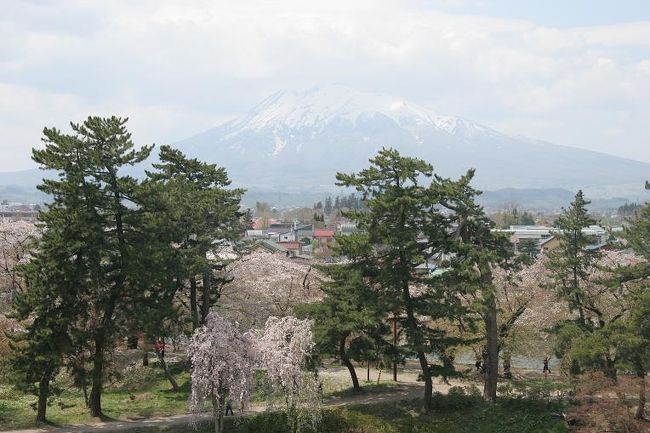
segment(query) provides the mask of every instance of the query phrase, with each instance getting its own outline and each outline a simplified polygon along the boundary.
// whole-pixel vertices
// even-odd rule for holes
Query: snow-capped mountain
[[[267,98],[251,110],[248,114],[178,143],[188,154],[225,166],[235,182],[253,189],[302,191],[332,190],[336,172],[350,172],[367,166],[367,160],[383,147],[394,147],[405,155],[422,157],[433,164],[436,171],[446,176],[458,176],[470,168],[476,168],[476,184],[483,189],[514,188],[582,188],[600,195],[610,195],[639,190],[646,178],[650,177],[650,164],[579,149],[504,134],[482,125],[460,118],[441,115],[423,106],[388,95],[363,93],[339,85],[298,92],[279,92]]]
[[[290,129],[296,130],[309,128],[319,132],[333,122],[347,122],[354,126],[367,120],[369,116],[381,115],[394,121],[398,126],[416,134],[419,129],[433,127],[454,134],[467,130],[482,133],[494,132],[488,128],[457,118],[440,115],[422,106],[387,95],[363,93],[341,86],[332,86],[324,88],[315,88],[305,92],[279,92],[266,99],[245,116],[232,122],[230,126],[235,130],[249,129],[258,131],[270,128],[279,131]]]

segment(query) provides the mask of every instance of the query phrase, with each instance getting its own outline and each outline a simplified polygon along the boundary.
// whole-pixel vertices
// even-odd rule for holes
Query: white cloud
[[[285,88],[302,88],[318,84],[341,83],[366,90],[389,93],[426,103],[446,114],[456,114],[513,132],[650,161],[647,103],[650,99],[650,23],[635,23],[583,28],[546,28],[527,21],[443,13],[435,10],[435,2],[377,0],[310,2],[290,0],[276,2],[155,0],[88,2],[80,0],[61,0],[48,2],[11,2],[0,19],[0,147],[4,157],[0,169],[26,166],[28,150],[45,124],[61,125],[91,113],[114,111],[130,115],[136,134],[146,141],[173,141],[214,125],[219,121],[244,110],[269,93]]]

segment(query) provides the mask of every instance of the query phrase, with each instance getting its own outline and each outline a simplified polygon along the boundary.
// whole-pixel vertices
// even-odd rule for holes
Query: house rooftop
[[[316,229],[313,236],[316,238],[321,237],[332,237],[335,235],[335,231],[332,229]]]

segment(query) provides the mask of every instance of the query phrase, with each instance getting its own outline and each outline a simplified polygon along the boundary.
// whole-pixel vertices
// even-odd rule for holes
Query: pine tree
[[[301,305],[293,308],[298,317],[304,316],[315,320],[314,333],[317,351],[322,355],[326,354],[338,358],[349,371],[354,391],[361,391],[357,374],[351,359],[350,348],[360,339],[366,339],[377,334],[376,330],[382,328],[386,331],[385,321],[386,313],[380,304],[377,295],[373,289],[367,285],[358,272],[341,265],[334,265],[323,269],[331,281],[320,288],[326,295],[321,302]],[[355,353],[355,358],[363,355],[359,353]]]
[[[68,296],[65,287],[72,288],[60,277],[54,277],[56,263],[46,258],[37,250],[31,262],[21,272],[26,280],[25,290],[18,293],[14,299],[12,316],[24,323],[25,330],[9,335],[12,350],[11,363],[15,371],[19,372],[20,387],[38,395],[36,421],[46,422],[46,411],[51,391],[51,383],[63,364],[65,355],[71,350],[69,331],[70,325],[78,315],[73,306],[75,303],[56,302],[59,296]],[[50,241],[46,240],[40,245],[45,248]],[[51,281],[56,278],[58,282]],[[48,263],[43,263],[44,258]],[[40,272],[36,273],[37,268]]]
[[[453,223],[455,237],[449,261],[449,270],[443,275],[443,279],[460,294],[472,296],[477,299],[476,308],[484,323],[486,356],[485,367],[484,397],[487,401],[496,402],[498,376],[499,342],[499,331],[497,323],[497,308],[496,289],[493,270],[495,266],[505,269],[512,268],[512,248],[507,238],[500,233],[492,231],[494,225],[484,212],[483,208],[476,203],[475,197],[480,193],[469,185],[473,175],[473,170],[455,183],[449,185],[449,198],[446,202],[446,207],[453,211]]]
[[[588,213],[587,206],[590,202],[584,198],[582,191],[579,190],[569,208],[564,210],[556,223],[557,230],[554,235],[559,239],[560,243],[559,247],[548,254],[549,259],[547,267],[554,277],[553,286],[561,298],[567,301],[571,311],[577,311],[579,315],[578,324],[583,327],[589,326],[589,320],[585,306],[585,299],[586,295],[583,287],[589,275],[594,268],[601,255],[598,251],[586,249],[591,242],[589,237],[583,233],[583,229],[596,222]]]
[[[645,416],[646,390],[646,379],[647,373],[650,368],[650,290],[647,286],[647,281],[650,276],[650,203],[646,203],[641,207],[636,209],[634,216],[628,220],[623,233],[624,239],[636,254],[643,258],[643,262],[624,268],[619,280],[628,284],[632,283],[637,286],[632,302],[633,307],[629,318],[623,328],[623,335],[629,338],[620,338],[620,340],[627,343],[622,351],[625,359],[636,373],[640,383],[638,405],[635,418],[643,420]],[[650,191],[650,183],[646,182],[645,188]]]
[[[230,280],[222,273],[228,261],[221,260],[215,252],[239,238],[242,227],[241,218],[243,214],[239,210],[243,189],[229,188],[230,181],[224,168],[188,158],[181,152],[168,146],[161,146],[159,158],[161,162],[153,165],[155,170],[148,172],[148,181],[146,185],[151,191],[150,195],[159,203],[161,213],[164,217],[159,226],[154,228],[162,237],[171,232],[175,243],[180,246],[174,251],[179,267],[174,277],[178,287],[183,293],[187,287],[189,291],[189,313],[193,330],[204,324],[211,307],[219,300],[223,286]],[[258,208],[264,207],[258,203]]]
[[[561,323],[558,328],[558,340],[556,351],[558,355],[572,357],[572,371],[579,371],[581,359],[595,359],[596,353],[600,359],[597,363],[607,377],[616,380],[618,355],[615,349],[609,344],[593,344],[588,357],[582,356],[580,347],[585,341],[606,342],[602,337],[607,334],[610,327],[625,314],[626,306],[616,305],[621,311],[615,314],[608,313],[612,306],[611,299],[618,299],[621,292],[620,277],[612,278],[605,275],[596,280],[592,276],[605,271],[616,274],[622,269],[609,269],[599,264],[603,255],[599,251],[587,248],[592,241],[581,229],[595,223],[586,210],[589,201],[585,200],[580,190],[571,205],[558,219],[557,224],[559,232],[555,234],[560,240],[560,247],[550,252],[547,267],[552,273],[552,286],[561,298],[567,302],[570,310],[579,312],[575,323]],[[588,366],[596,364],[592,362],[582,362]]]
[[[518,244],[518,252],[523,255],[531,259],[536,258],[540,250],[538,242],[536,239],[521,239]]]
[[[58,179],[47,179],[39,186],[40,190],[52,196],[52,201],[40,217],[45,233],[51,232],[52,236],[39,250],[43,257],[34,263],[33,275],[55,263],[62,267],[61,272],[52,276],[46,274],[42,285],[55,293],[61,293],[67,284],[71,289],[61,301],[63,306],[76,320],[76,332],[82,333],[91,348],[92,368],[91,377],[92,387],[89,399],[91,416],[102,416],[101,398],[106,364],[106,354],[118,336],[125,331],[129,316],[141,302],[147,266],[142,263],[143,247],[147,246],[142,229],[142,217],[135,199],[139,185],[136,180],[119,172],[126,166],[137,164],[149,156],[152,146],[146,146],[137,151],[125,126],[127,119],[90,117],[81,124],[71,124],[74,135],[63,134],[57,129],[44,128],[45,148],[33,151],[33,159],[44,169],[58,171]]]
[[[624,228],[624,238],[629,246],[639,255],[645,259],[646,263],[650,261],[650,203],[645,203],[641,208],[637,210],[635,215],[626,221],[626,224]],[[650,276],[650,268],[641,273]],[[650,183],[646,183],[646,189],[650,191]]]
[[[457,300],[448,290],[435,282],[435,277],[430,274],[418,272],[417,267],[430,257],[447,252],[451,241],[451,220],[443,210],[445,204],[455,192],[451,182],[435,176],[431,165],[419,159],[403,157],[394,149],[383,149],[370,161],[371,166],[356,174],[337,174],[337,185],[356,188],[366,203],[367,211],[348,211],[343,215],[355,222],[360,231],[351,235],[337,238],[340,253],[352,261],[351,266],[362,274],[386,303],[388,311],[400,322],[407,341],[407,350],[417,357],[425,385],[424,396],[424,409],[430,411],[432,394],[432,375],[437,374],[451,374],[451,362],[446,362],[441,366],[430,366],[426,354],[435,354],[443,360],[449,360],[447,349],[454,341],[436,324],[460,312]]]

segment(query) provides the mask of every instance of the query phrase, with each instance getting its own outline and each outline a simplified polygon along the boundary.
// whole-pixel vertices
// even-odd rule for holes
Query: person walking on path
[[[226,407],[225,416],[228,416],[230,412],[230,415],[234,416],[234,414],[230,400],[229,399],[226,403]]]
[[[546,379],[551,372],[549,368],[549,358],[550,357],[546,356],[543,361],[543,371],[545,379]]]

